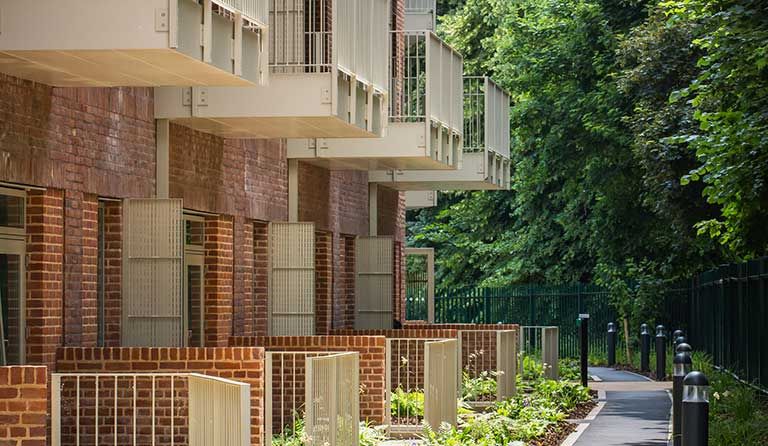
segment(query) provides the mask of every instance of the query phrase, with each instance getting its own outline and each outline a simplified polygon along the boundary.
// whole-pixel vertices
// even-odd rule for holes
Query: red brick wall
[[[0,445],[7,446],[46,446],[47,404],[48,387],[47,382],[47,368],[39,366],[15,366],[13,367],[0,367]]]
[[[233,298],[233,222],[230,217],[220,216],[206,217],[205,224],[205,316],[205,346],[214,347],[224,347],[232,333]]]
[[[268,276],[269,272],[268,257],[268,223],[264,222],[257,221],[253,222],[254,229],[253,238],[254,242],[253,261],[253,319],[254,335],[265,336],[268,334]]]
[[[63,327],[62,311],[64,244],[64,220],[63,216],[64,194],[61,190],[50,189],[43,191],[30,191],[27,200],[27,254],[29,261],[27,270],[26,309],[27,338],[26,343],[26,363],[54,366],[56,349],[62,343]]]
[[[121,326],[122,258],[122,202],[109,201],[104,203],[105,218],[104,223],[105,236],[104,297],[104,339],[106,347],[116,347],[120,345]]]
[[[333,263],[334,251],[332,245],[332,234],[321,231],[315,231],[315,286],[315,334],[320,335],[328,335],[331,326],[333,289],[334,281],[334,267]]]
[[[230,346],[255,346],[264,347],[267,352],[292,351],[352,351],[360,353],[360,412],[361,420],[369,420],[374,423],[381,424],[385,423],[386,399],[385,387],[386,381],[384,372],[386,363],[386,349],[384,337],[366,336],[317,336],[313,337],[236,337],[230,338]]]
[[[173,124],[170,128],[170,197],[183,199],[185,208],[201,211],[267,221],[283,221],[287,219],[287,162],[284,144],[277,140],[228,140]]]
[[[234,252],[235,259],[239,259],[234,264],[234,298],[233,303],[234,307],[233,334],[239,336],[248,336],[253,335],[253,310],[254,266],[254,223],[238,217],[235,221]]]
[[[355,308],[355,236],[341,235],[335,241],[337,245],[339,267],[338,268],[339,274],[334,275],[334,290],[332,328],[337,329],[349,329],[354,328]]]
[[[150,373],[195,372],[245,382],[251,385],[251,445],[261,445],[263,432],[264,376],[264,350],[260,348],[134,348],[80,348],[66,347],[58,350],[56,368],[57,372],[120,373],[133,372]],[[106,430],[111,424],[107,418],[102,434],[106,436],[114,432]],[[182,416],[176,419],[183,430],[184,416]],[[106,393],[105,398],[111,401],[110,394]],[[169,399],[169,393],[163,393],[165,398]],[[62,406],[69,403],[62,401]],[[90,439],[93,442],[93,432]]]
[[[65,194],[65,235],[64,300],[65,304],[64,337],[64,345],[95,346],[97,341],[97,253],[98,231],[97,227],[98,199],[96,195],[69,190]]]

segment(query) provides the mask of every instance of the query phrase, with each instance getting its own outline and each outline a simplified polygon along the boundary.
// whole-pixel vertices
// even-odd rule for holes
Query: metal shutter
[[[313,223],[269,223],[269,334],[273,336],[288,336],[315,335],[315,236]]]
[[[182,199],[131,199],[124,202],[123,272],[122,283],[122,345],[127,346],[183,346],[185,337],[183,296],[182,289],[183,265],[183,232]]]
[[[356,243],[356,283],[355,288],[356,308],[355,329],[392,329],[393,319],[392,305],[394,280],[393,273],[393,239],[389,237],[358,237]]]

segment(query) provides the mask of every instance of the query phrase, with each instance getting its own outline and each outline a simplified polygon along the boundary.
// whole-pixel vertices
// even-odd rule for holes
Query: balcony
[[[405,0],[405,29],[410,31],[415,30],[427,30],[436,31],[436,19],[437,11],[436,0]]]
[[[381,134],[387,119],[386,107],[388,92],[387,58],[389,7],[388,0],[269,0],[268,8],[269,26],[269,85],[248,88],[228,87],[157,88],[155,94],[155,114],[157,119],[167,119],[188,127],[228,138],[369,138]]]
[[[462,131],[462,81],[463,59],[457,52],[429,31],[394,31],[392,35],[392,50],[389,111],[389,123],[383,137],[371,139],[300,139],[288,141],[288,158],[297,159],[332,169],[352,169],[369,170],[392,169],[455,169],[461,161]]]
[[[459,169],[452,171],[418,170],[379,170],[370,172],[368,181],[399,190],[412,191],[457,190],[509,190],[510,174],[509,147],[510,141],[509,107],[510,103],[509,95],[487,77],[464,77],[464,133],[463,162]]]
[[[438,191],[405,191],[406,209],[411,210],[434,207],[438,205]]]
[[[0,16],[3,22],[0,37],[0,71],[10,75],[50,85],[63,87],[166,86],[245,86],[263,83],[267,80],[267,50],[264,39],[267,34],[267,0],[98,0],[0,0]]]

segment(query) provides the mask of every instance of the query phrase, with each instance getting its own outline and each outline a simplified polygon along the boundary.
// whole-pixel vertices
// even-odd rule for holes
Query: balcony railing
[[[405,30],[435,30],[437,10],[436,4],[436,0],[405,0]]]
[[[133,373],[119,374],[53,373],[51,377],[51,437],[53,446],[89,444],[109,445],[148,444],[207,446],[249,446],[251,441],[250,384],[194,373]]]
[[[460,168],[453,171],[419,170],[408,170],[372,171],[369,176],[370,182],[383,184],[401,190],[414,191],[508,189],[510,178],[510,167],[509,154],[510,134],[509,111],[510,100],[509,95],[487,77],[465,77],[464,81],[463,100],[463,154]],[[408,88],[404,88],[406,98],[409,94]]]
[[[319,137],[327,138],[354,137],[365,138],[380,135],[386,125],[386,98],[388,94],[388,0],[264,0],[268,2],[269,39],[268,43],[270,80],[269,86],[250,88],[209,88],[201,90],[161,88],[156,90],[156,117],[168,119],[199,130],[231,138],[296,138]]]
[[[463,59],[457,52],[430,31],[396,31],[391,33],[391,49],[389,99],[389,124],[384,137],[366,140],[350,138],[331,140],[289,140],[289,157],[337,167],[369,170],[378,168],[445,169],[455,168],[460,164],[463,124],[462,101],[462,83]]]
[[[71,0],[64,2],[57,0],[35,0],[25,1],[3,0],[0,4],[3,17],[3,29],[0,35],[0,70],[11,75],[57,86],[74,87],[127,86],[242,86],[263,84],[267,79],[267,0],[147,0],[139,2],[128,2],[121,0]]]

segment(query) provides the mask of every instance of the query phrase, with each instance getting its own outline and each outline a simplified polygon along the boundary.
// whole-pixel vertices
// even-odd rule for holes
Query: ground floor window
[[[0,315],[0,365],[24,364],[25,358],[25,300],[24,296],[25,280],[25,205],[26,195],[24,191],[4,188],[0,188]]]
[[[192,347],[201,347],[205,346],[204,329],[204,319],[205,315],[204,306],[204,242],[205,222],[204,217],[188,214],[184,214],[185,240],[184,273],[185,295],[187,314],[188,345]]]

